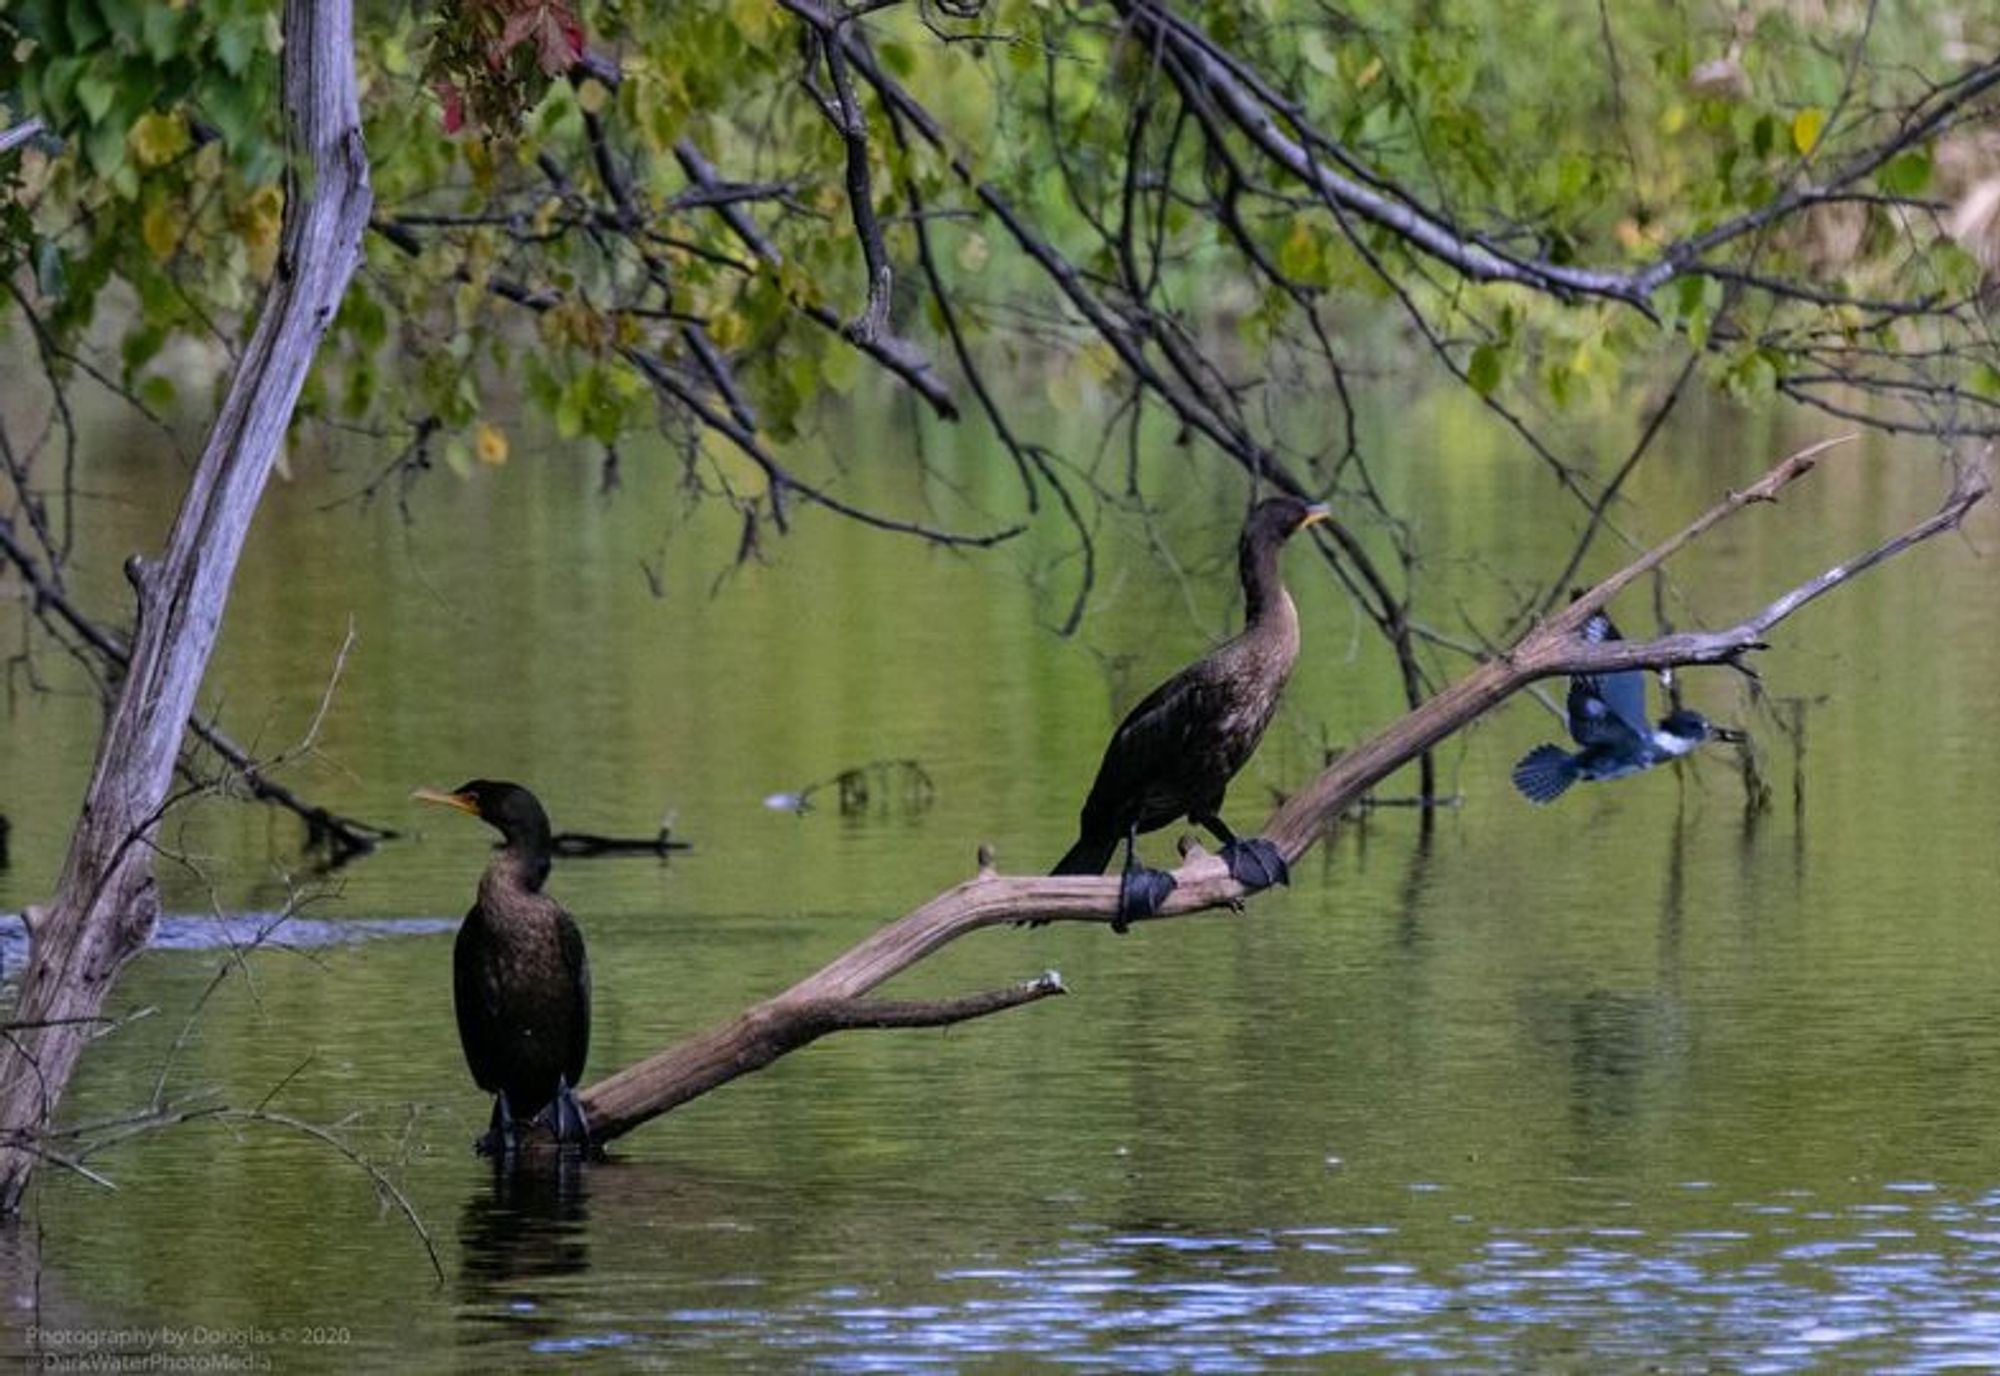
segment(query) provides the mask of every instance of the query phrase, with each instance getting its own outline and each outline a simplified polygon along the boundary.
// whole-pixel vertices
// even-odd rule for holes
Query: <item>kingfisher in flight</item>
[[[1639,773],[1692,752],[1708,740],[1741,741],[1744,733],[1715,725],[1696,711],[1678,708],[1655,724],[1647,720],[1644,670],[1634,669],[1601,675],[1573,675],[1567,695],[1568,730],[1580,748],[1572,753],[1555,744],[1543,744],[1530,751],[1515,765],[1511,779],[1522,794],[1537,805],[1551,803],[1577,781],[1604,781]],[[1580,632],[1589,644],[1624,638],[1606,614],[1593,613]]]

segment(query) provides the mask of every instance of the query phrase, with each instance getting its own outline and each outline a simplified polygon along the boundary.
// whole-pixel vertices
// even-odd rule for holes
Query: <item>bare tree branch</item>
[[[43,121],[38,117],[32,117],[16,125],[0,131],[0,155],[4,155],[35,136],[43,130]]]
[[[1753,504],[1775,502],[1782,491],[1811,472],[1836,439],[1809,446],[1782,461],[1747,489],[1729,494],[1671,538],[1634,561],[1382,732],[1346,753],[1276,810],[1260,830],[1293,864],[1374,785],[1539,678],[1673,665],[1735,663],[1762,646],[1765,633],[1816,598],[1960,522],[1991,488],[1987,453],[1960,465],[1951,491],[1935,513],[1866,552],[1786,592],[1741,622],[1718,631],[1681,633],[1649,641],[1586,642],[1580,629],[1609,599],[1724,520]],[[1116,877],[1019,877],[996,874],[984,849],[978,874],[879,930],[812,975],[720,1026],[697,1035],[579,1092],[595,1141],[608,1141],[677,1106],[841,1027],[897,1025],[864,996],[959,937],[981,928],[1028,919],[1111,923],[1117,919]],[[1174,890],[1156,916],[1166,919],[1241,904],[1247,895],[1221,860],[1188,844]]]

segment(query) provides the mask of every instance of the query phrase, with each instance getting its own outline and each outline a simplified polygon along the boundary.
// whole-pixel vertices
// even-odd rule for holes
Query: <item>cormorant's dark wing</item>
[[[1603,675],[1573,675],[1567,699],[1570,733],[1580,745],[1607,744],[1621,746],[1631,739],[1643,740],[1652,731],[1646,713],[1644,673],[1638,669]],[[1592,615],[1581,630],[1582,638],[1591,643],[1601,643],[1624,638],[1607,615],[1601,612]]]
[[[591,979],[584,941],[578,926],[568,913],[558,911],[557,928],[561,956],[570,987],[574,990],[567,1044],[564,1048],[564,1074],[571,1088],[579,1086],[587,1058],[591,1028]]]
[[[454,1005],[463,1051],[476,1085],[492,1094],[500,1091],[503,1079],[500,1020],[492,986],[483,978],[478,957],[484,919],[476,905],[467,914],[454,943]]]
[[[1135,820],[1143,831],[1161,826],[1206,800],[1187,797],[1191,781],[1204,772],[1203,761],[1215,748],[1232,701],[1232,685],[1204,659],[1166,681],[1139,702],[1114,732],[1083,811],[1085,835],[1107,832],[1118,839]]]

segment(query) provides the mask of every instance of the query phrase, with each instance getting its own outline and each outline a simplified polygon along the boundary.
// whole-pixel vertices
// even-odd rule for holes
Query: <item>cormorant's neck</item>
[[[1280,541],[1254,539],[1246,536],[1239,545],[1239,568],[1245,600],[1247,628],[1253,629],[1276,620],[1295,619],[1296,613],[1291,599],[1280,578],[1279,569]]]
[[[543,888],[551,868],[551,848],[545,837],[540,844],[513,838],[495,853],[482,877],[482,890],[491,887],[514,892],[538,893]]]

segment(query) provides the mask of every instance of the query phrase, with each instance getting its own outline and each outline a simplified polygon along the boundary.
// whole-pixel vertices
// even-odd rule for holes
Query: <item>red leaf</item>
[[[536,33],[540,64],[545,74],[555,76],[567,71],[582,55],[584,44],[583,30],[579,20],[558,0],[552,0],[542,6],[541,20]]]
[[[443,105],[443,129],[449,135],[455,135],[465,124],[465,109],[463,92],[453,82],[437,82],[433,88]]]
[[[541,22],[543,5],[537,3],[528,3],[508,15],[497,46],[503,52],[510,50],[528,39]]]

